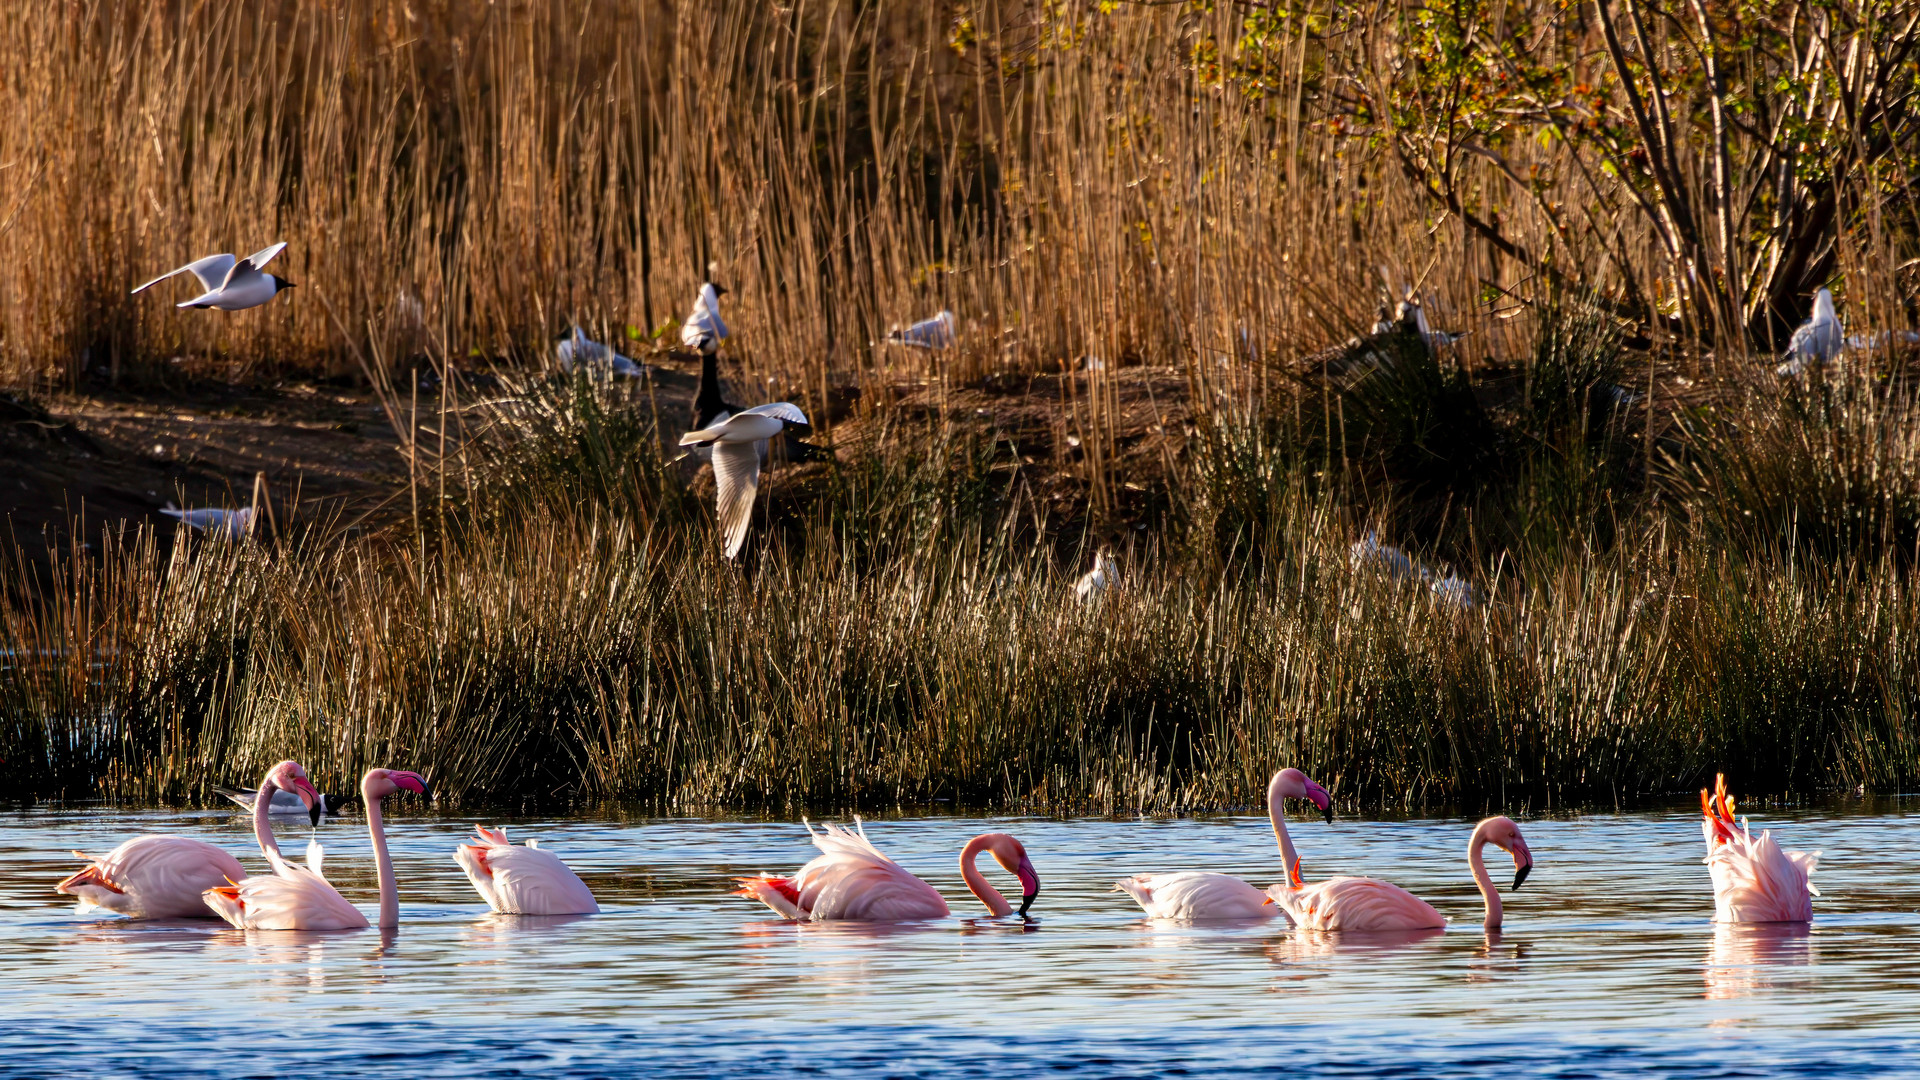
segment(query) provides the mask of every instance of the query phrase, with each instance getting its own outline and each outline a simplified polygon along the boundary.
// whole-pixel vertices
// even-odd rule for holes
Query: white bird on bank
[[[640,378],[646,374],[647,367],[617,352],[612,347],[590,339],[580,327],[575,326],[568,335],[562,337],[555,345],[556,356],[563,372],[571,373],[576,365],[589,370],[596,367],[605,367],[612,375],[630,378]]]
[[[293,283],[274,275],[263,273],[263,267],[287,247],[286,242],[280,242],[236,262],[233,255],[225,253],[208,256],[175,269],[135,288],[131,294],[138,294],[158,283],[182,273],[192,273],[204,287],[201,295],[176,305],[180,308],[216,308],[229,311],[237,311],[265,304],[283,289],[294,287]]]
[[[1473,585],[1455,574],[1448,574],[1447,576],[1435,579],[1430,584],[1429,589],[1438,601],[1459,610],[1470,610],[1478,604],[1478,595]]]
[[[1109,589],[1117,586],[1119,579],[1118,568],[1108,549],[1102,548],[1096,553],[1092,569],[1078,579],[1073,588],[1076,599],[1083,602],[1099,598]]]
[[[168,503],[159,513],[175,518],[190,528],[215,537],[225,537],[231,539],[242,539],[249,533],[252,522],[252,507],[233,510],[218,508],[204,508],[188,510],[179,509],[172,503]]]
[[[951,310],[942,310],[933,317],[914,323],[903,330],[897,329],[890,332],[885,340],[889,344],[928,349],[943,349],[951,347],[955,340],[955,318]]]
[[[1832,295],[1827,288],[1816,291],[1813,312],[1808,321],[1794,331],[1785,354],[1785,361],[1776,368],[1776,373],[1782,377],[1802,374],[1809,366],[1823,363],[1837,356],[1847,344],[1843,328],[1837,317]]]
[[[1350,566],[1354,571],[1369,570],[1381,572],[1396,580],[1403,580],[1423,575],[1404,551],[1395,546],[1382,544],[1378,541],[1375,533],[1370,531],[1364,539],[1355,542],[1350,549]]]
[[[693,311],[681,326],[681,345],[707,356],[717,352],[720,340],[731,335],[721,316],[719,309],[719,297],[728,291],[724,288],[709,282],[702,285],[698,293]]]
[[[755,499],[762,458],[768,440],[785,432],[788,425],[811,426],[804,413],[792,403],[778,402],[742,410],[707,428],[686,432],[678,445],[692,447],[711,447],[716,489],[716,512],[721,530],[722,549],[725,557],[732,560],[743,546]]]

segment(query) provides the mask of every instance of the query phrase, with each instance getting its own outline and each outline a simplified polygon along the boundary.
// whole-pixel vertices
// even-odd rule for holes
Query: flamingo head
[[[1481,826],[1486,840],[1512,856],[1516,869],[1511,891],[1517,891],[1528,877],[1533,867],[1533,861],[1529,848],[1518,827],[1510,818],[1502,816],[1490,819]]]
[[[368,771],[363,778],[361,787],[364,799],[370,803],[404,791],[430,797],[430,785],[421,775],[410,771],[376,768]]]
[[[1023,846],[1017,839],[1007,834],[992,834],[987,842],[987,848],[999,864],[1020,881],[1022,889],[1021,902],[1016,913],[1025,916],[1039,892],[1040,884],[1036,871]]]
[[[295,794],[310,812],[317,806],[322,805],[322,798],[310,780],[303,766],[293,760],[285,760],[274,766],[267,775],[266,780],[272,787]]]
[[[1333,818],[1333,806],[1330,794],[1323,788],[1298,769],[1288,768],[1276,772],[1270,784],[1270,803],[1274,797],[1301,799],[1308,801],[1323,813],[1326,822],[1330,824]]]

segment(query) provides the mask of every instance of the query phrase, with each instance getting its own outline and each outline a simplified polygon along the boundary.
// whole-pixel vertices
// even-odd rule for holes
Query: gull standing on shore
[[[951,347],[955,340],[955,318],[951,310],[942,310],[933,317],[917,322],[902,330],[896,329],[887,334],[886,343],[928,349],[943,349]]]
[[[810,426],[805,414],[792,403],[780,402],[744,409],[709,427],[688,432],[680,438],[680,446],[711,447],[716,489],[716,514],[720,526],[723,557],[734,559],[743,546],[757,490],[762,458],[769,439],[785,433],[789,425]]]
[[[171,502],[157,512],[176,519],[193,530],[207,533],[209,536],[241,539],[248,535],[252,522],[252,507],[235,510],[220,508],[180,509]]]
[[[711,356],[717,352],[720,340],[731,335],[719,313],[719,297],[726,294],[727,290],[709,281],[701,286],[692,312],[681,327],[681,342],[684,347],[698,352],[704,356]]]
[[[569,333],[561,337],[555,345],[555,353],[562,371],[571,374],[576,364],[587,370],[602,366],[616,377],[639,378],[647,374],[647,368],[609,346],[593,340],[578,326],[574,326]]]
[[[135,288],[131,293],[136,295],[161,282],[182,273],[192,273],[204,287],[201,295],[176,305],[180,308],[217,308],[231,312],[263,305],[284,289],[294,287],[292,283],[278,276],[264,273],[262,268],[288,246],[285,242],[280,242],[236,262],[233,255],[225,253],[208,256],[175,269]]]
[[[1084,602],[1100,598],[1110,588],[1117,586],[1119,578],[1118,568],[1109,549],[1102,547],[1096,554],[1092,569],[1078,579],[1074,587],[1074,593],[1077,600]]]
[[[1785,354],[1785,361],[1775,370],[1782,377],[1800,375],[1811,365],[1821,364],[1837,356],[1846,345],[1844,330],[1837,317],[1832,296],[1828,289],[1822,288],[1816,292],[1813,311],[1809,320],[1794,331]]]

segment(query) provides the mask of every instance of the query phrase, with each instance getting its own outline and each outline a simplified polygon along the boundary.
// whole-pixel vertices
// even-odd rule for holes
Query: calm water
[[[511,820],[515,838],[538,837],[570,861],[601,898],[602,915],[570,920],[491,917],[450,858],[467,822],[412,815],[398,799],[388,826],[402,889],[399,932],[241,933],[213,921],[160,924],[81,916],[49,886],[74,868],[69,848],[100,852],[141,831],[171,831],[221,843],[259,867],[244,818],[219,813],[39,811],[0,814],[0,1073],[11,1075],[710,1076],[765,1071],[864,1076],[1235,1076],[1283,1069],[1338,1076],[1892,1075],[1920,1070],[1920,851],[1913,842],[1920,815],[1883,799],[1869,816],[1828,811],[1769,815],[1790,846],[1824,850],[1812,932],[1715,928],[1696,815],[1684,811],[1523,822],[1538,865],[1497,937],[1485,935],[1462,853],[1470,823],[1457,820],[1302,822],[1294,827],[1309,877],[1366,872],[1411,888],[1457,919],[1449,931],[1399,941],[1291,933],[1281,923],[1200,927],[1149,923],[1110,883],[1129,872],[1217,868],[1266,884],[1280,874],[1262,818],[1156,821],[927,818],[870,822],[876,843],[945,892],[965,917],[906,928],[784,924],[726,892],[731,875],[795,869],[811,853],[799,824],[708,820]],[[1033,923],[976,919],[952,861],[962,842],[988,826],[1020,835],[1044,880]],[[325,826],[329,877],[371,912],[376,890],[360,818]],[[305,822],[279,831],[293,853],[305,846]]]

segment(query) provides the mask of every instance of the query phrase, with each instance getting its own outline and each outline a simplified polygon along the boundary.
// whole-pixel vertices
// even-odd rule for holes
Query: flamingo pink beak
[[[301,799],[304,805],[310,810],[323,801],[320,794],[308,778],[304,776],[292,777],[290,781],[291,786],[289,790]]]
[[[1513,853],[1516,865],[1516,871],[1512,886],[1510,891],[1517,891],[1528,877],[1533,867],[1533,861],[1529,850],[1523,839],[1516,837]]]
[[[1332,800],[1330,794],[1323,788],[1312,780],[1306,780],[1305,798],[1317,808],[1323,812],[1325,820],[1329,825],[1333,818]]]
[[[389,771],[389,779],[400,788],[423,796],[430,797],[430,787],[425,779],[416,773],[404,771]]]
[[[1017,913],[1022,916],[1026,915],[1029,908],[1037,896],[1040,888],[1039,880],[1031,861],[1023,854],[1014,872],[1022,885],[1022,900]]]

